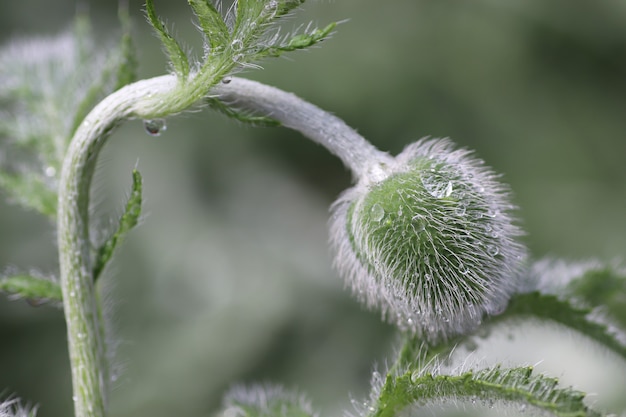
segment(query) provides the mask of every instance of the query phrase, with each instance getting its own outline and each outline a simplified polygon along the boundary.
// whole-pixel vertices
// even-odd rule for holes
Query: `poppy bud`
[[[431,342],[471,330],[480,323],[483,314],[497,314],[505,307],[511,294],[517,288],[519,272],[526,253],[524,246],[517,241],[522,233],[511,213],[515,207],[509,203],[509,189],[498,181],[498,176],[467,150],[457,148],[447,139],[423,139],[409,146],[384,169],[385,175],[373,179],[361,177],[356,185],[345,192],[332,207],[331,240],[336,254],[335,265],[359,299],[369,307],[379,308],[388,321]]]

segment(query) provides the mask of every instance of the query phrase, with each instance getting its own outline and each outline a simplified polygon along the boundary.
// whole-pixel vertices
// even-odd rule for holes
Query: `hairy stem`
[[[351,169],[355,178],[371,177],[375,180],[384,174],[385,168],[391,163],[392,159],[387,153],[381,152],[339,118],[324,111],[316,106],[305,101],[293,94],[254,81],[233,77],[229,81],[220,83],[212,88],[211,93],[226,104],[258,113],[276,120],[285,126],[298,131],[308,138],[324,146],[332,153],[339,157],[346,166]]]
[[[172,75],[140,81],[125,87],[107,97],[94,108],[80,125],[71,143],[63,164],[59,189],[58,214],[58,241],[63,299],[67,327],[76,417],[103,417],[105,413],[108,379],[108,368],[100,302],[94,286],[94,263],[89,228],[89,198],[91,182],[98,154],[113,129],[122,121],[133,118],[149,119],[179,112],[193,104],[191,98],[201,96],[202,88],[207,89],[210,85],[201,87],[191,95],[187,94],[191,84],[182,84]],[[231,83],[218,85],[212,91],[225,101],[236,101],[238,105],[263,113],[300,132],[309,138],[327,147],[330,151],[339,156],[359,179],[363,174],[371,178],[384,174],[385,167],[393,160],[390,156],[378,150],[339,119],[289,93],[245,79],[232,79]]]
[[[164,76],[138,82],[125,87],[107,97],[92,110],[77,130],[64,160],[59,188],[58,215],[58,242],[63,300],[67,329],[70,360],[72,371],[73,395],[76,417],[104,417],[106,405],[108,365],[106,359],[101,307],[94,286],[92,251],[89,229],[89,192],[97,156],[106,139],[118,123],[126,119],[136,117],[151,117],[154,112],[162,111],[162,105],[156,97],[170,93],[176,86],[175,76]]]

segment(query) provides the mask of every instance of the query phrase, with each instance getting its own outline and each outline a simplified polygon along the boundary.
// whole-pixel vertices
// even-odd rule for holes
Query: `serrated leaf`
[[[227,26],[221,14],[213,5],[210,0],[189,0],[189,2],[209,43],[211,50],[214,50],[228,45],[230,38],[230,34]]]
[[[47,301],[62,301],[62,292],[59,284],[51,280],[26,274],[20,274],[0,278],[0,292],[4,292],[14,297],[24,298],[34,302]]]
[[[257,54],[259,58],[264,56],[277,57],[286,52],[290,52],[305,49],[321,42],[328,38],[336,27],[338,23],[334,22],[321,29],[315,29],[307,33],[302,33],[295,35],[285,42],[260,49]]]
[[[389,375],[382,386],[369,414],[373,417],[396,417],[399,412],[409,407],[421,407],[429,403],[444,400],[449,401],[453,399],[470,399],[488,403],[498,401],[510,402],[524,407],[531,406],[548,412],[555,416],[572,417],[598,417],[603,415],[586,406],[584,402],[585,393],[569,388],[559,388],[557,379],[534,374],[532,367],[504,368],[498,367],[466,372],[455,375],[446,375],[424,371],[410,371],[398,376]]]
[[[146,10],[149,21],[157,33],[168,55],[171,64],[175,72],[182,80],[186,80],[189,74],[190,67],[187,55],[184,51],[182,47],[174,37],[170,34],[162,20],[157,15],[154,6],[153,0],[146,0]]]
[[[94,280],[98,278],[110,260],[116,248],[123,240],[127,233],[137,225],[141,214],[142,196],[142,177],[138,170],[133,170],[133,181],[131,193],[127,201],[124,212],[120,218],[117,229],[112,235],[97,251],[94,267]]]
[[[243,123],[258,127],[277,127],[282,125],[278,120],[263,116],[256,116],[247,112],[238,110],[228,106],[218,99],[209,97],[205,100],[207,104],[214,109],[231,118]]]
[[[11,42],[0,50],[0,127],[0,157],[4,155],[4,160],[0,162],[0,183],[15,201],[53,218],[56,212],[57,182],[66,150],[77,127],[92,108],[103,98],[119,86],[129,81],[132,57],[129,38],[123,39],[119,48],[104,47],[93,40],[89,22],[85,16],[78,16],[73,29],[58,36],[22,39]]]

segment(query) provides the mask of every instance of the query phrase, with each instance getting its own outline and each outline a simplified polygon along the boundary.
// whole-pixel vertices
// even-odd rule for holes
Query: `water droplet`
[[[414,229],[416,233],[419,233],[425,230],[426,226],[426,224],[425,220],[423,216],[418,214],[412,217],[412,221]]]
[[[489,244],[488,246],[487,244],[487,250],[488,254],[492,256],[496,256],[499,252],[499,247],[493,244]]]
[[[72,291],[69,293],[70,297],[75,297],[76,295],[75,291]]]
[[[454,189],[452,181],[449,181],[443,173],[437,172],[433,169],[422,172],[420,178],[425,189],[432,197],[440,199],[450,197]]]
[[[78,397],[76,396],[72,396],[72,400],[75,402],[79,401],[78,400]]]
[[[85,339],[86,336],[85,333],[81,333],[83,332],[77,334],[78,339],[82,339],[81,340]]]
[[[429,274],[425,274],[425,279],[426,281],[430,281],[432,278],[433,277]]]
[[[242,40],[240,39],[234,39],[231,43],[231,48],[236,51],[240,51],[242,50],[244,45]]]
[[[47,166],[49,167],[46,167],[44,172],[47,177],[54,177],[56,174],[56,168],[52,166]]]
[[[166,123],[164,119],[159,118],[157,119],[148,119],[143,121],[144,127],[147,133],[152,136],[160,136],[167,128]]]
[[[464,216],[466,212],[466,206],[462,205],[459,205],[455,210],[455,214],[458,216]]]
[[[228,76],[222,79],[222,83],[224,84],[228,84],[232,81],[232,77]]]
[[[234,54],[232,58],[233,62],[238,63],[239,63],[243,62],[244,56],[243,54]]]
[[[400,205],[397,213],[399,217],[403,215],[403,209],[402,205]]]
[[[385,214],[385,212],[383,208],[380,204],[376,203],[371,207],[370,214],[373,221],[380,222],[383,218]]]

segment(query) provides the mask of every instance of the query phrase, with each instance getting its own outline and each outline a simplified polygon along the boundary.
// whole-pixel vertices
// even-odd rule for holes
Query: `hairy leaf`
[[[75,130],[96,103],[117,88],[131,80],[134,57],[128,36],[123,38],[118,48],[101,45],[94,41],[90,23],[86,16],[78,16],[72,29],[58,36],[14,40],[0,50],[0,156],[0,186],[6,189],[14,201],[54,219],[56,214],[58,178],[65,154]]]
[[[568,292],[574,297],[586,303],[591,306],[603,308],[610,317],[615,320],[626,330],[626,275],[624,272],[608,266],[604,266],[588,270],[578,279],[572,281],[567,288]]]
[[[553,295],[536,292],[515,295],[504,313],[491,319],[492,324],[507,319],[529,317],[552,321],[577,331],[611,350],[626,360],[626,346],[624,334],[610,324],[603,322],[602,317],[597,315],[593,308],[577,306],[575,302]]]
[[[171,64],[175,72],[182,80],[186,80],[189,74],[190,67],[187,55],[180,44],[178,42],[169,32],[166,27],[164,22],[157,16],[154,6],[153,0],[146,0],[146,9],[148,20],[156,31],[168,55]]]
[[[194,13],[197,17],[200,25],[209,43],[211,50],[213,50],[227,46],[230,38],[230,34],[227,26],[221,14],[213,5],[210,0],[189,0],[189,3],[193,9]]]
[[[457,375],[444,375],[436,372],[410,371],[398,376],[388,375],[378,393],[378,397],[371,406],[369,415],[373,417],[395,417],[401,411],[408,407],[419,407],[442,400],[450,401],[468,399],[473,402],[478,401],[489,403],[494,402],[510,402],[523,407],[529,406],[548,412],[556,416],[579,417],[594,417],[603,415],[586,406],[583,401],[585,396],[582,392],[567,388],[560,388],[556,379],[534,374],[532,367],[503,368],[498,367],[464,372]]]
[[[122,25],[123,30],[123,34],[120,40],[119,46],[120,56],[120,61],[117,68],[117,72],[115,77],[116,81],[114,90],[116,90],[135,81],[137,77],[137,71],[138,65],[135,48],[132,39],[130,32],[131,26],[131,22],[128,9],[120,6],[119,15],[119,19]]]
[[[206,99],[206,103],[210,105],[214,109],[229,117],[246,124],[259,127],[274,127],[281,126],[280,122],[271,118],[263,116],[257,116],[244,111],[238,111],[237,109],[228,106],[218,99],[210,97]]]
[[[62,301],[62,293],[59,284],[49,279],[26,274],[18,274],[0,278],[0,291],[4,292],[14,297],[23,298],[36,302],[43,301]]]
[[[141,214],[142,196],[142,177],[138,170],[133,170],[133,181],[131,193],[127,201],[124,212],[119,221],[117,229],[107,241],[98,249],[95,262],[94,271],[94,279],[98,278],[110,260],[117,246],[121,243],[128,232],[137,225]]]
[[[265,49],[258,54],[261,55],[265,53],[269,56],[279,56],[283,53],[308,48],[328,38],[337,25],[337,22],[329,23],[326,27],[319,29],[315,29],[307,33],[303,33],[295,35],[286,42]]]
[[[56,218],[57,200],[57,195],[55,191],[50,189],[41,175],[37,175],[29,173],[8,174],[0,171],[0,187],[6,190],[15,201],[24,206],[35,210],[53,220]]]

